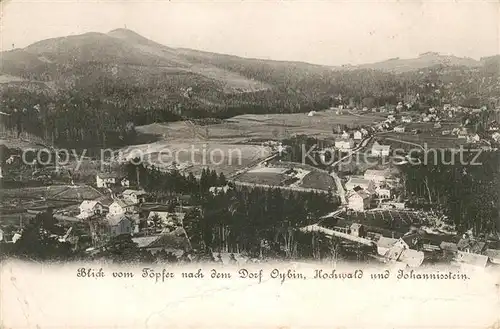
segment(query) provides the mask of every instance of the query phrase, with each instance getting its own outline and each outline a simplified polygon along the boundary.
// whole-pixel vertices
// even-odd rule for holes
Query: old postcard
[[[0,2],[0,328],[371,328],[500,328],[500,3],[496,1],[310,1],[294,0],[238,1],[13,0]]]

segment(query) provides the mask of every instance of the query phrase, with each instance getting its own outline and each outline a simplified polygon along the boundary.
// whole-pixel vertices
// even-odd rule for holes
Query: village
[[[406,152],[410,147],[423,149],[425,143],[451,149],[464,145],[478,147],[491,151],[496,149],[500,135],[497,120],[488,119],[484,128],[478,129],[480,115],[485,109],[468,109],[446,105],[439,109],[431,108],[425,113],[417,115],[399,103],[390,110],[383,108],[378,109],[334,108],[334,115],[362,116],[366,113],[382,113],[385,118],[370,125],[354,126],[339,125],[332,127],[333,134],[316,145],[315,155],[320,165],[302,163],[286,160],[290,147],[274,139],[265,143],[273,149],[272,154],[245,168],[236,170],[224,182],[210,187],[208,191],[212,196],[225,195],[242,188],[278,189],[295,193],[314,193],[332,196],[339,206],[333,212],[308,220],[316,223],[300,227],[299,231],[309,234],[321,234],[339,240],[349,248],[382,262],[398,262],[410,267],[417,267],[434,262],[444,262],[467,266],[487,267],[500,264],[500,249],[495,241],[474,237],[471,230],[460,237],[451,223],[433,209],[422,210],[404,191],[400,167],[408,163],[406,154],[395,154],[395,150],[403,145]],[[193,253],[191,238],[186,230],[185,217],[202,208],[187,194],[173,194],[168,201],[155,202],[137,180],[132,185],[130,177],[111,169],[105,172],[97,172],[91,182],[67,185],[50,194],[50,187],[34,202],[28,204],[9,218],[19,218],[19,222],[11,221],[8,229],[3,225],[0,237],[1,243],[17,243],[23,234],[23,227],[34,217],[49,212],[65,229],[58,235],[53,235],[57,241],[71,243],[73,250],[83,250],[88,256],[103,251],[111,240],[127,235],[139,249],[155,254],[164,254],[167,259],[189,259]],[[210,252],[210,258],[228,261],[244,261],[244,255],[219,248]],[[312,111],[306,117],[316,117],[323,112]]]

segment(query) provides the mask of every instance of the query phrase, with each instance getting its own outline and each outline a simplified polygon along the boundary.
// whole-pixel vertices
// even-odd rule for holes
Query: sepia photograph
[[[304,1],[300,0],[238,1],[94,1],[2,0],[0,11],[0,328],[438,328],[500,328],[500,1]]]

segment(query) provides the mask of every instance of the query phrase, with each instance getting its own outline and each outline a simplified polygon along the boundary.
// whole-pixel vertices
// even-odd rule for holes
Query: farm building
[[[403,133],[405,132],[405,127],[403,126],[396,126],[398,127],[394,127],[394,132]]]
[[[358,130],[354,132],[353,135],[353,139],[356,140],[361,140],[363,136],[362,132]]]
[[[364,211],[370,208],[371,198],[370,194],[365,191],[360,189],[360,190],[355,191],[351,194],[348,197],[348,208],[353,210],[360,211]]]
[[[363,188],[362,189],[371,193],[375,192],[375,184],[373,181],[365,179],[366,178],[353,176],[349,180],[346,184],[345,186],[348,191],[355,191],[353,190],[357,187]]]
[[[377,142],[375,142],[372,147],[371,151],[372,155],[380,157],[387,156],[389,156],[390,152],[390,145],[382,145]]]
[[[410,123],[412,122],[412,118],[408,116],[402,116],[401,121],[404,123]]]

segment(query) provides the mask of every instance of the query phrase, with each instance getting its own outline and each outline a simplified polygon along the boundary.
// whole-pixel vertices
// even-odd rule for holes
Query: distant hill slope
[[[0,53],[0,96],[8,93],[13,102],[20,97],[15,95],[18,90],[48,94],[65,94],[58,91],[77,91],[81,97],[101,100],[118,108],[135,108],[137,113],[145,109],[175,112],[180,108],[186,109],[182,115],[200,116],[223,112],[223,117],[251,112],[294,112],[322,108],[331,104],[332,97],[339,95],[350,98],[377,97],[380,104],[394,101],[406,92],[394,74],[405,74],[439,66],[462,70],[488,66],[488,70],[496,70],[498,61],[491,57],[482,61],[430,53],[423,54],[413,59],[393,59],[381,62],[356,66],[331,67],[300,62],[261,60],[194,50],[167,47],[126,29],[118,29],[105,33],[92,33],[42,40],[22,49],[17,49]],[[152,114],[147,121],[162,119]]]
[[[160,88],[167,83],[171,91],[176,90],[180,94],[189,88],[205,90],[204,91],[229,93],[248,92],[270,88],[267,84],[243,77],[239,74],[197,61],[191,62],[175,49],[164,46],[141,36],[131,30],[117,29],[106,34],[100,33],[88,33],[80,35],[49,39],[35,43],[23,49],[1,52],[0,72],[4,75],[21,78],[28,81],[40,81],[48,83],[57,89],[63,89],[71,87],[82,87],[89,88],[106,80],[129,87],[150,88]]]
[[[446,66],[457,66],[471,68],[482,66],[482,62],[469,58],[464,58],[460,57],[443,55],[433,52],[429,52],[427,53],[421,54],[416,58],[403,59],[399,58],[395,58],[379,62],[359,65],[357,66],[346,66],[341,68],[346,69],[371,69],[396,73],[403,73],[427,68],[439,65]]]

